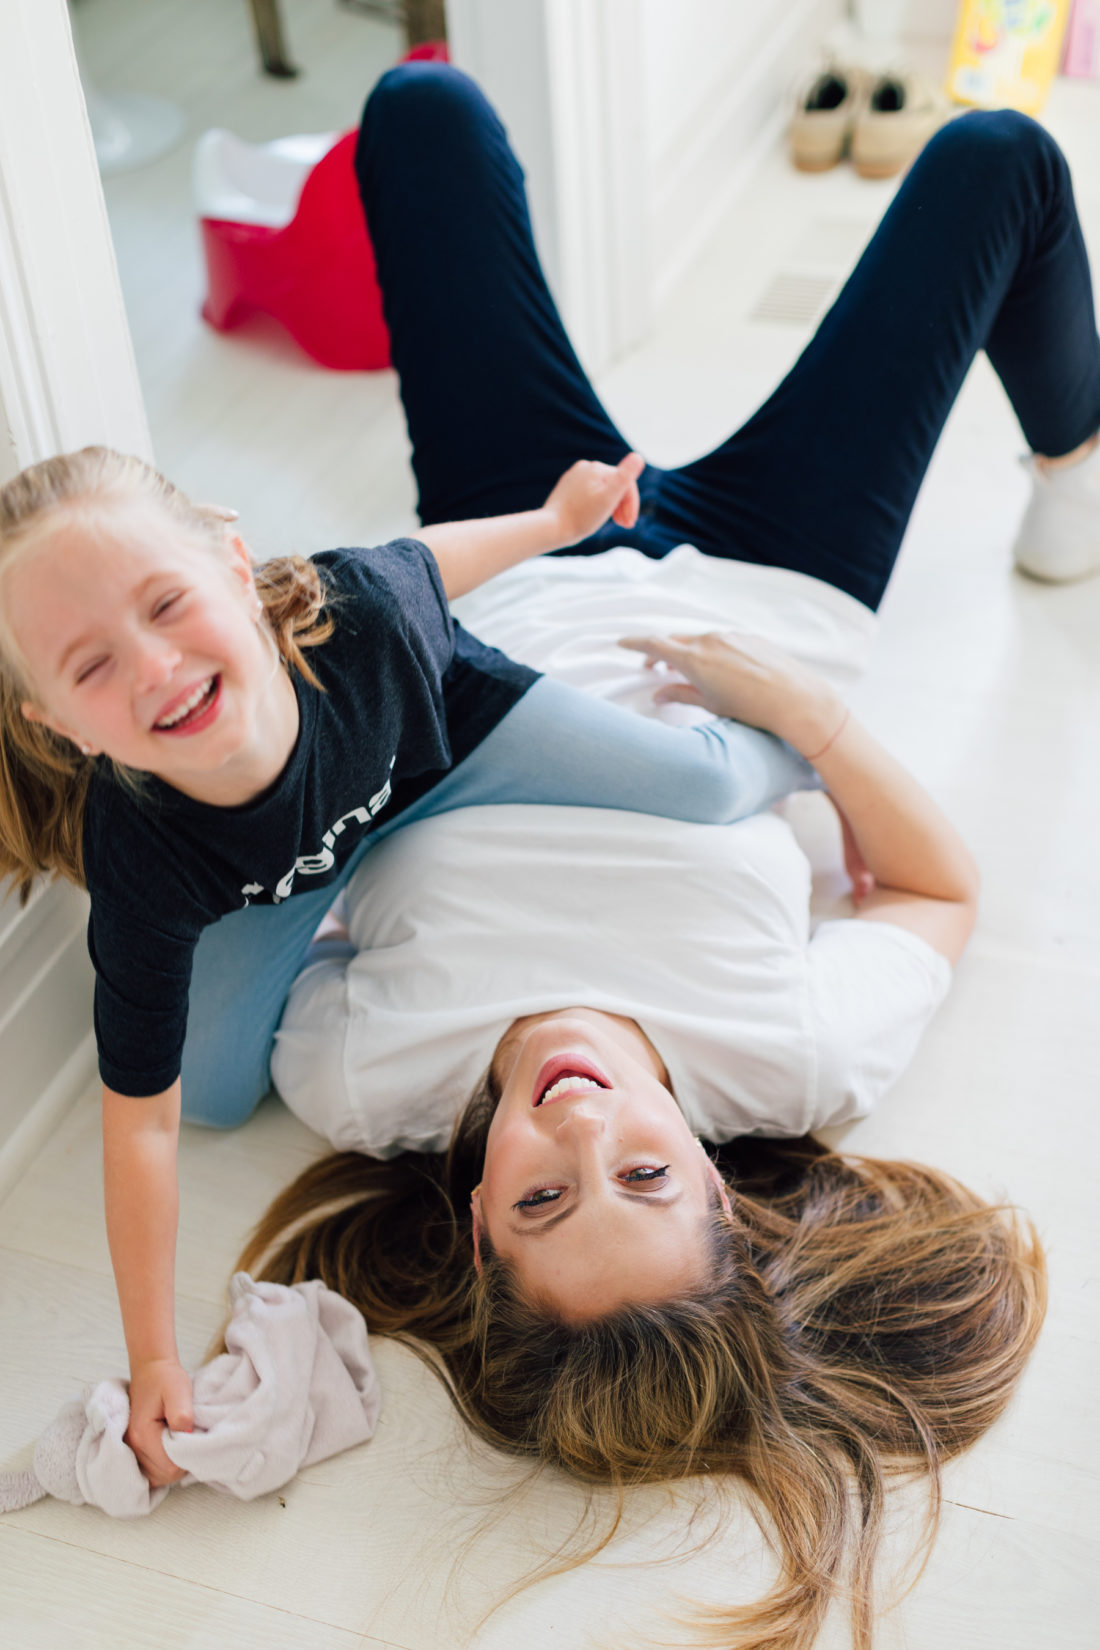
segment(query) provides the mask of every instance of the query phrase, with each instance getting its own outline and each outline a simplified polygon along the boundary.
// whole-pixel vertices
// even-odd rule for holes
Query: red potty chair
[[[341,370],[369,370],[389,366],[390,356],[373,251],[365,226],[353,164],[357,132],[294,137],[260,145],[249,144],[222,129],[204,133],[195,150],[194,183],[207,271],[207,295],[201,311],[205,321],[220,331],[230,330],[258,311],[276,318],[311,357],[325,367]],[[445,47],[418,47],[412,57],[445,58]]]

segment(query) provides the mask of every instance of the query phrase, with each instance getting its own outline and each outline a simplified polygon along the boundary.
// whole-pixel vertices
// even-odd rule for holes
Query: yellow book
[[[1042,107],[1059,64],[1062,45],[1072,0],[961,0],[945,89],[954,101],[986,108],[1012,107],[1033,115]]]

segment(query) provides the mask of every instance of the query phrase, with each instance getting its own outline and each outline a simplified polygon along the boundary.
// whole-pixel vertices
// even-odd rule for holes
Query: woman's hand
[[[731,633],[688,636],[623,638],[618,645],[645,654],[647,667],[671,666],[684,680],[671,682],[655,691],[657,702],[685,702],[768,731],[783,739],[810,761],[829,743],[847,714],[842,699],[826,680],[759,636]]]
[[[875,891],[875,879],[869,868],[847,817],[837,805],[835,799],[831,799],[836,810],[841,831],[844,866],[851,885],[851,896],[854,904],[857,908]]]
[[[583,460],[572,465],[557,482],[543,508],[552,514],[559,529],[559,549],[577,543],[595,532],[610,518],[623,528],[633,527],[638,519],[640,504],[637,481],[646,463],[640,454],[633,452],[626,455],[617,466]]]
[[[186,1432],[193,1430],[192,1387],[190,1378],[179,1363],[165,1359],[137,1365],[131,1370],[130,1391],[130,1423],[124,1440],[134,1452],[147,1479],[154,1488],[176,1482],[186,1476],[185,1471],[174,1464],[164,1449],[162,1439],[165,1427]]]

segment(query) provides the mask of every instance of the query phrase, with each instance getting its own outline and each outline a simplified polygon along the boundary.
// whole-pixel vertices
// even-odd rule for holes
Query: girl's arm
[[[887,921],[919,935],[952,962],[960,955],[972,931],[976,913],[978,874],[973,858],[947,818],[919,784],[849,713],[839,695],[825,680],[758,637],[711,635],[696,637],[626,639],[623,645],[646,654],[649,664],[671,664],[688,681],[659,688],[656,699],[692,703],[765,729],[790,742],[817,770],[849,830],[858,853],[877,886],[858,906],[860,919]]]
[[[130,1422],[126,1438],[153,1486],[173,1482],[184,1476],[165,1453],[160,1437],[165,1425],[189,1432],[193,1423],[191,1381],[179,1362],[174,1322],[174,1269],[178,1219],[177,1149],[181,1091],[179,1079],[168,1090],[154,1097],[131,1098],[103,1088],[104,1177],[107,1232],[130,1364]]]
[[[432,552],[438,564],[448,600],[454,600],[508,568],[534,556],[575,544],[592,534],[610,518],[626,529],[636,524],[639,508],[637,480],[645,464],[639,453],[629,453],[616,467],[593,461],[578,461],[562,476],[541,508],[512,515],[433,525],[422,529],[417,536]]]

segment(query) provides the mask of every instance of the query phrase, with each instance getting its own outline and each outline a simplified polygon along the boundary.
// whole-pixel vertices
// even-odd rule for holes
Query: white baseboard
[[[12,1132],[0,1147],[0,1204],[14,1186],[52,1135],[62,1119],[96,1078],[97,1058],[94,1032],[90,1031],[57,1072],[48,1087],[35,1098]]]
[[[73,886],[60,882],[42,888],[24,909],[7,900],[0,908],[0,1197],[6,1191],[95,1072],[92,1021],[93,974],[86,946],[87,898]]]

